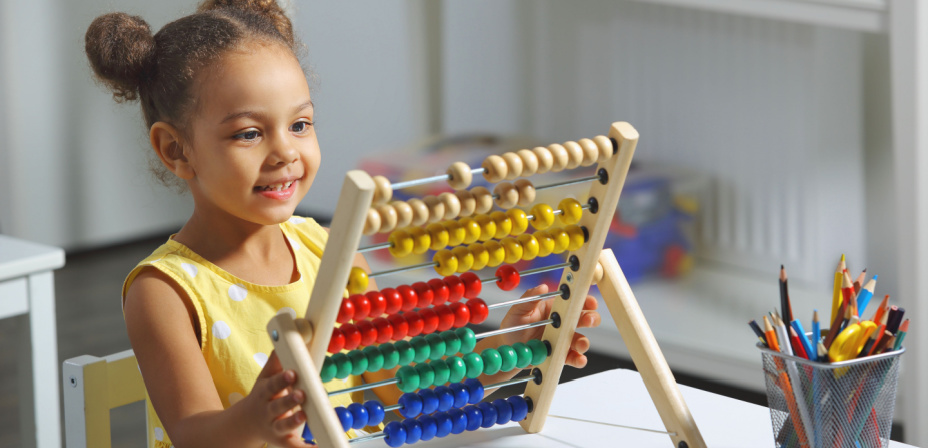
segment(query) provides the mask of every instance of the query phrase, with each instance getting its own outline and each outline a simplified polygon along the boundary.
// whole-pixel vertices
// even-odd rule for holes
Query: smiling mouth
[[[260,186],[254,187],[254,191],[280,191],[288,189],[295,181],[289,181],[287,182],[281,183],[264,186]]]

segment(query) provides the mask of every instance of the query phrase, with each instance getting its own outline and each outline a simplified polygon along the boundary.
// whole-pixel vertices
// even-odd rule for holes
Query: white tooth
[[[283,184],[277,184],[276,190],[279,191],[281,191],[283,188]]]
[[[290,182],[286,182],[284,186],[285,188],[289,188],[292,185],[293,181],[288,181]]]

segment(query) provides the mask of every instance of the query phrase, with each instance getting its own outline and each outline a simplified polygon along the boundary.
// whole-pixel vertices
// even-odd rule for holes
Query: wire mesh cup
[[[777,447],[816,448],[834,447],[861,448],[881,448],[889,446],[901,354],[905,349],[843,362],[823,363],[778,353],[758,343],[762,356],[768,403],[771,415],[773,434]]]

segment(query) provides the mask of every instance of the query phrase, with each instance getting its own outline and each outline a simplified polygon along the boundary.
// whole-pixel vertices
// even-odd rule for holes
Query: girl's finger
[[[268,407],[270,413],[272,417],[272,420],[277,419],[284,414],[302,404],[304,400],[304,395],[302,391],[296,390],[294,392],[273,400],[269,402]]]
[[[571,350],[575,351],[582,354],[588,351],[590,347],[590,342],[588,338],[583,335],[579,333],[574,333],[570,346]]]
[[[302,411],[298,411],[287,417],[276,420],[272,425],[272,430],[276,436],[280,437],[288,435],[305,423],[306,419],[306,414]],[[293,439],[298,439],[298,437],[291,437],[284,440]]]
[[[570,366],[577,368],[582,368],[586,366],[588,361],[586,356],[574,350],[569,350],[565,363]]]
[[[286,370],[275,375],[263,381],[262,387],[257,388],[262,399],[262,401],[268,401],[279,395],[289,386],[295,383],[296,375],[294,371],[290,370]]]
[[[578,321],[578,328],[590,328],[599,326],[601,322],[601,316],[598,311],[592,310],[588,310],[582,312]]]
[[[273,351],[259,374],[257,378],[269,378],[282,370],[281,364],[275,350]]]

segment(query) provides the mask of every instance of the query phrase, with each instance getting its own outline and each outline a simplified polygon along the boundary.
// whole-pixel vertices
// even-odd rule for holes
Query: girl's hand
[[[296,408],[303,403],[305,396],[302,391],[291,389],[296,380],[296,373],[291,370],[284,371],[275,352],[273,352],[256,380],[251,393],[238,403],[249,418],[246,419],[252,427],[253,433],[271,446],[288,447],[302,447],[309,446],[301,439],[302,429],[306,419],[305,412]]]
[[[532,323],[548,318],[551,311],[554,300],[562,300],[557,298],[543,300],[515,305],[510,309],[502,320],[500,327],[505,328]],[[587,364],[587,359],[584,354],[590,347],[590,340],[580,333],[574,333],[565,363],[573,367],[582,368]],[[601,321],[601,316],[596,310],[598,306],[597,300],[591,296],[587,296],[576,328],[590,328],[598,326]],[[517,342],[522,342],[542,337],[545,327],[537,327],[526,330],[500,335],[502,343],[510,345]],[[548,293],[548,285],[542,284],[525,292],[524,297],[533,296]]]

